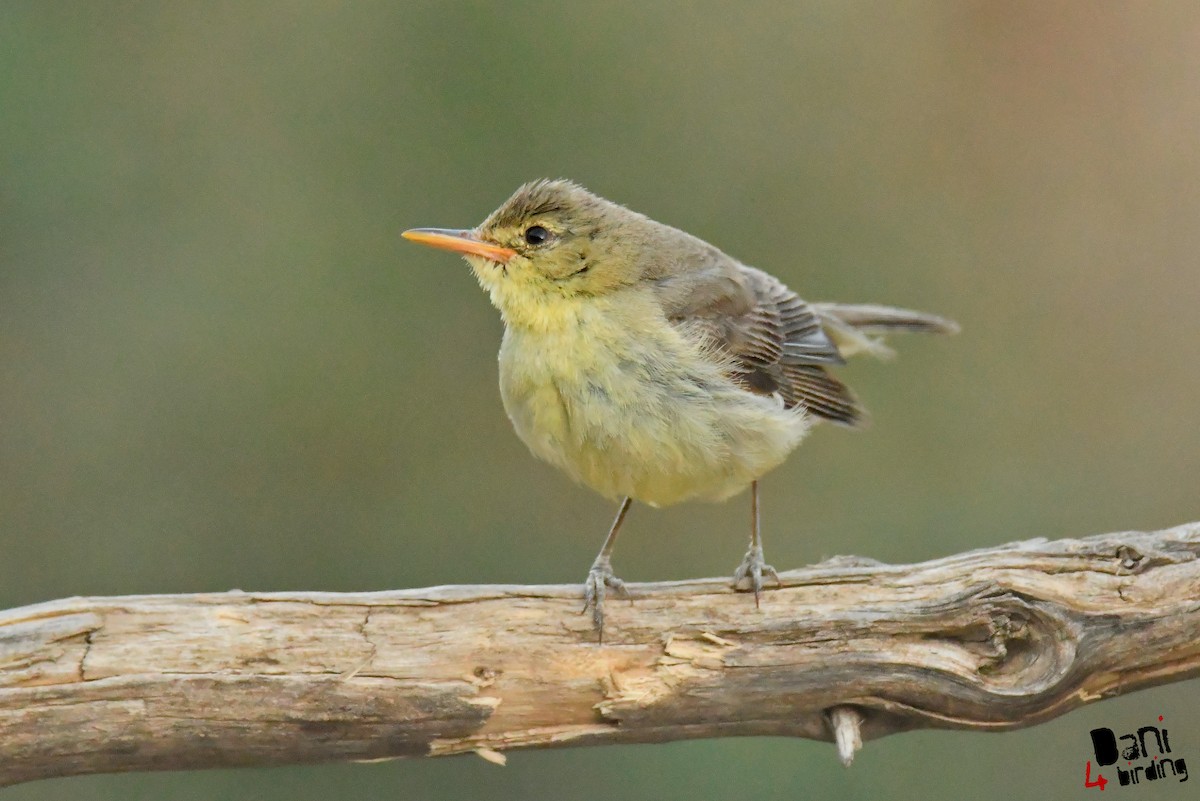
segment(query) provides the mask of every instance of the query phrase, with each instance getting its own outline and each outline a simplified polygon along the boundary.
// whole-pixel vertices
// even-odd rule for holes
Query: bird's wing
[[[837,347],[828,337],[812,308],[776,278],[759,270],[721,259],[685,273],[658,280],[659,293],[666,316],[674,323],[698,332],[729,362],[729,375],[748,391],[768,395],[777,394],[788,408],[799,406],[820,417],[846,425],[857,425],[865,421],[865,412],[847,387],[826,372],[826,365],[844,363]]]

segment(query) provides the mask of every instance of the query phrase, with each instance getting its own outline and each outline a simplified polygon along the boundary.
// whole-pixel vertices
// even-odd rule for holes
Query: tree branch
[[[917,728],[1006,729],[1036,724],[1094,700],[1200,675],[1200,522],[1156,533],[1121,533],[1074,540],[1020,542],[904,567],[843,557],[783,575],[783,588],[766,592],[761,609],[717,579],[631,586],[636,602],[609,601],[605,643],[597,644],[577,586],[455,586],[381,593],[242,593],[67,599],[0,612],[0,784],[84,773],[281,764],[473,752],[498,761],[505,749],[764,734],[835,740],[846,762],[863,740]]]

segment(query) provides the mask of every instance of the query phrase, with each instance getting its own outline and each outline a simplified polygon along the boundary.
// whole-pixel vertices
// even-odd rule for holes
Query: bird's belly
[[[630,496],[649,505],[664,506],[690,499],[721,500],[737,492],[784,460],[806,432],[807,422],[800,412],[782,409],[774,400],[743,391],[721,374],[718,368],[687,353],[673,353],[661,343],[628,342],[622,347],[611,342],[602,350],[577,346],[557,359],[553,352],[524,353],[522,358],[501,352],[501,387],[505,408],[519,436],[537,456],[564,469],[572,477],[608,497]]]

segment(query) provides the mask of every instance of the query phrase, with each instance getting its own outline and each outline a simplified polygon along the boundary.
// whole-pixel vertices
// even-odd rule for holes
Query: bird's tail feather
[[[958,324],[949,319],[928,313],[874,304],[813,303],[812,307],[827,335],[831,338],[843,357],[849,357],[863,352],[881,358],[889,358],[895,354],[882,340],[882,336],[893,331],[953,334],[959,331]]]

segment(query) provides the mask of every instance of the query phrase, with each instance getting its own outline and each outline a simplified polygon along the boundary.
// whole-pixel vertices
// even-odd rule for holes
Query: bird
[[[633,501],[660,508],[687,501],[722,501],[749,488],[751,515],[748,549],[733,575],[733,589],[752,591],[759,606],[765,577],[780,585],[778,571],[765,561],[760,528],[759,479],[784,461],[818,421],[859,428],[868,418],[856,396],[829,371],[855,354],[892,355],[881,335],[897,331],[955,333],[958,324],[941,316],[878,304],[807,303],[775,276],[741,262],[703,240],[603,198],[567,179],[540,179],[522,185],[479,225],[471,229],[415,228],[402,232],[407,240],[461,254],[503,319],[504,329],[499,355],[499,393],[516,433],[534,454],[605,497],[619,501],[617,514],[583,584],[584,612],[591,610],[594,631],[602,642],[608,591],[629,598],[628,589],[612,568],[613,547]]]

